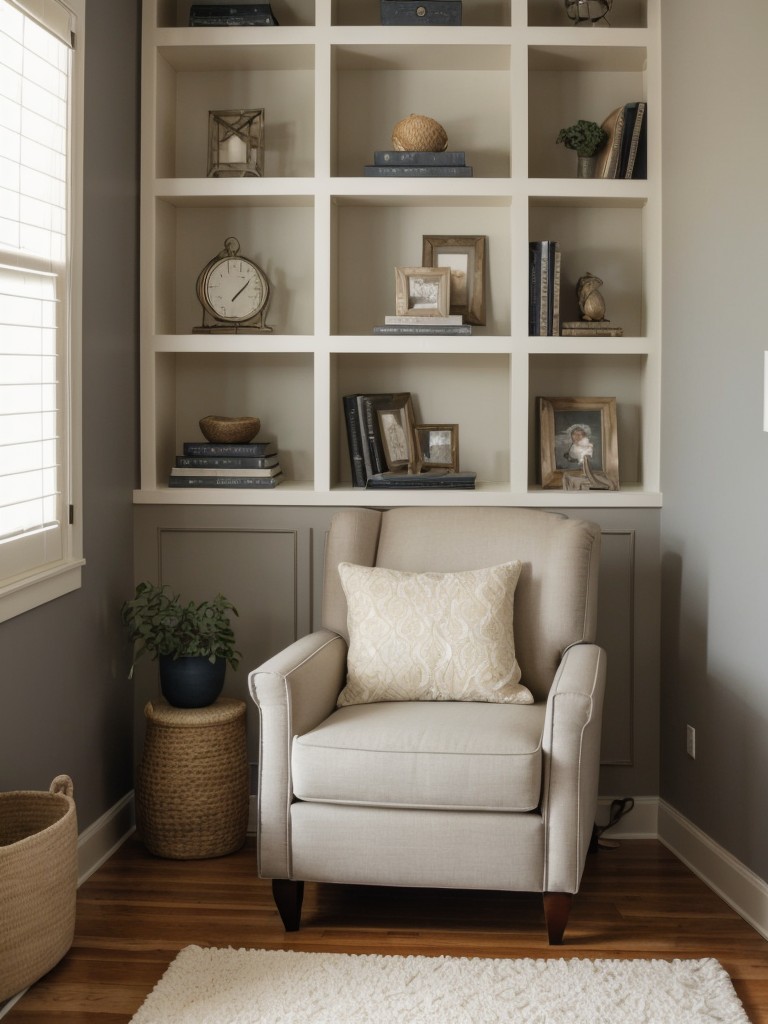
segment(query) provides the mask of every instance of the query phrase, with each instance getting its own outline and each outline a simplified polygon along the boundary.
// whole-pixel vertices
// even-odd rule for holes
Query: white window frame
[[[69,262],[69,312],[66,345],[66,403],[62,439],[65,450],[62,486],[68,492],[65,504],[70,510],[70,521],[62,526],[63,555],[57,561],[28,569],[11,578],[0,578],[0,623],[80,588],[82,581],[83,551],[82,504],[82,369],[81,350],[82,328],[82,255],[84,79],[85,0],[59,0],[74,15],[74,45],[70,89],[68,222]],[[45,25],[46,0],[9,0],[22,12]],[[7,262],[1,249],[0,262]]]

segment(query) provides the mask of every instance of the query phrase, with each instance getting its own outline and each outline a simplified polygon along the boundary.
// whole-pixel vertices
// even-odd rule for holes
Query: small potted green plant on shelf
[[[237,609],[221,594],[199,604],[192,601],[185,602],[167,586],[144,581],[137,585],[134,597],[123,604],[121,614],[122,620],[134,645],[134,657],[131,674],[139,657],[146,653],[158,660],[162,694],[169,703],[178,707],[203,707],[213,703],[222,691],[227,663],[236,670],[241,654],[235,648],[235,637],[230,622],[230,613],[238,615]]]
[[[569,149],[575,150],[578,158],[577,165],[577,177],[594,177],[596,155],[606,142],[608,137],[607,132],[595,122],[579,119],[576,123],[566,128],[561,129],[556,139],[556,143],[562,143]]]

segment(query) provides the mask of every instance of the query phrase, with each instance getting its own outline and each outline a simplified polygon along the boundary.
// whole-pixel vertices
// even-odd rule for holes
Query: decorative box
[[[462,24],[462,0],[380,0],[381,25],[415,25],[419,24],[453,26]]]

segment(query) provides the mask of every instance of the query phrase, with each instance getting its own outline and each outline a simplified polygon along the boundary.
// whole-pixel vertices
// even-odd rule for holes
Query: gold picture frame
[[[450,302],[450,269],[435,267],[421,266],[423,267],[395,267],[396,287],[396,316],[406,316],[434,317],[448,315]]]
[[[564,487],[565,477],[585,477],[584,457],[590,470],[603,475],[618,489],[619,473],[617,415],[616,399],[612,397],[539,397],[538,402],[540,445],[540,482],[542,487],[548,489]]]
[[[482,326],[486,325],[486,236],[447,236],[425,235],[422,239],[422,261],[425,266],[446,267],[451,271],[450,302],[450,314],[461,314],[464,323]]]

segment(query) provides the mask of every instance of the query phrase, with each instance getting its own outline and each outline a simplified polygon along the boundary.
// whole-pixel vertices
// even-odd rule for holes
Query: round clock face
[[[202,283],[200,298],[215,318],[223,321],[240,322],[248,320],[260,312],[265,305],[268,295],[268,285],[265,277],[259,268],[249,260],[236,256],[228,256],[217,261],[209,268]]]

